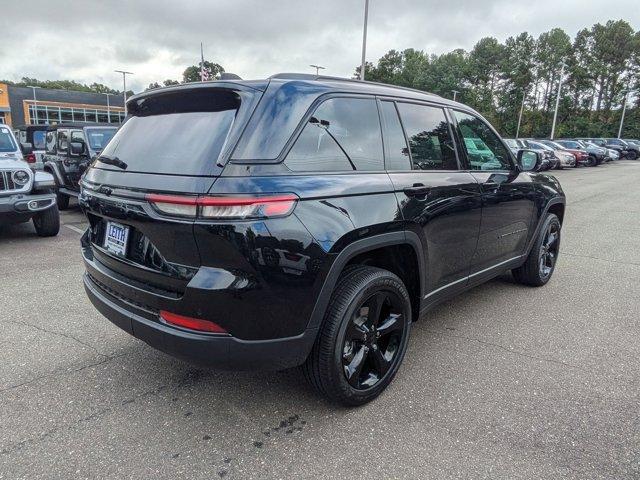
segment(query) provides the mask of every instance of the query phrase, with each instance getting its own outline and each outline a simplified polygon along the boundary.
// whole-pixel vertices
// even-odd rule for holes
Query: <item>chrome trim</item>
[[[496,269],[500,267],[516,260],[522,259],[524,255],[520,255],[501,262],[492,266],[479,271],[467,276],[461,278],[457,280],[436,289],[423,297],[423,300],[425,300],[439,292],[455,285],[462,282],[467,281],[471,279],[476,276],[481,275],[492,270]]]

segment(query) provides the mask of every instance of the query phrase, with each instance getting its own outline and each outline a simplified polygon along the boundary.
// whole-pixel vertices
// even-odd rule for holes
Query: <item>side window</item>
[[[82,131],[75,130],[71,132],[71,142],[75,142],[86,143],[84,137],[84,135]]]
[[[383,101],[381,104],[381,112],[385,127],[385,168],[388,170],[411,170],[411,162],[407,145],[403,130],[398,115],[394,102]]]
[[[510,170],[512,167],[509,154],[497,135],[480,119],[472,115],[454,110],[454,112],[462,138],[464,147],[467,153],[470,170]]]
[[[406,103],[398,103],[398,108],[408,140],[414,169],[429,170],[457,170],[458,166],[454,147],[449,128],[449,124],[442,108]]]
[[[384,170],[383,160],[381,130],[375,99],[333,98],[324,102],[317,108],[287,156],[285,163],[292,171],[368,170]]]
[[[57,135],[57,150],[60,152],[64,152],[68,150],[68,131],[64,130],[58,130]]]
[[[55,154],[56,150],[56,136],[54,131],[48,131],[46,134],[46,152],[51,154]]]

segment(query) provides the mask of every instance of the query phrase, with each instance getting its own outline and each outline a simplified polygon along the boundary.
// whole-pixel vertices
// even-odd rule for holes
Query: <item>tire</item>
[[[315,344],[302,369],[306,378],[317,391],[332,402],[348,406],[362,405],[376,398],[390,383],[397,372],[406,352],[411,324],[411,303],[406,287],[398,277],[389,271],[369,266],[357,266],[344,272],[334,290]],[[381,312],[369,318],[369,312]]]
[[[638,157],[638,153],[634,150],[630,150],[630,152],[629,150],[626,156],[628,160],[636,160]]]
[[[538,287],[546,284],[550,279],[555,269],[557,262],[561,237],[561,225],[558,217],[554,214],[547,214],[541,229],[536,240],[524,264],[518,268],[511,270],[516,281],[522,284]],[[555,235],[555,240],[550,237],[551,234]]]
[[[587,166],[589,167],[593,167],[597,166],[597,160],[595,156],[589,154]]]
[[[58,209],[62,211],[67,210],[69,207],[70,197],[67,195],[57,192],[59,193],[56,193]]]
[[[54,206],[53,206],[45,210],[34,215],[32,221],[33,219],[34,226],[38,235],[42,237],[56,236],[59,232],[60,224],[58,209]]]

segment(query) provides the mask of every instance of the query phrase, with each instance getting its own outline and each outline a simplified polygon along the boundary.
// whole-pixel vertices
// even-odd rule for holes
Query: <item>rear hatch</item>
[[[175,293],[181,293],[201,263],[193,232],[194,219],[178,211],[174,214],[160,211],[149,201],[149,196],[176,195],[193,198],[208,192],[220,173],[232,147],[260,96],[260,91],[243,85],[220,83],[174,88],[133,97],[127,104],[130,116],[84,174],[80,202],[90,222],[85,248],[90,248],[95,259],[113,271],[135,281]]]

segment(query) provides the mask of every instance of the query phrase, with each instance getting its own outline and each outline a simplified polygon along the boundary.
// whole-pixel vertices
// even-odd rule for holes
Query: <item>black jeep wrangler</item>
[[[540,152],[523,149],[515,156],[485,119],[469,107],[425,92],[365,82],[309,75],[283,74],[259,81],[225,80],[188,84],[141,93],[128,101],[129,118],[83,176],[79,201],[91,224],[82,239],[85,290],[95,307],[117,326],[160,350],[191,361],[230,369],[282,369],[300,365],[313,386],[333,401],[354,406],[372,400],[391,382],[405,355],[412,323],[437,303],[510,270],[519,283],[541,287],[551,279],[558,256],[566,199],[555,177],[533,172],[541,162]],[[482,154],[467,146],[483,144]]]
[[[99,154],[116,132],[118,127],[111,124],[69,123],[64,123],[47,127],[45,154],[42,157],[44,171],[51,173],[56,181],[57,203],[60,210],[68,209],[70,197],[77,197],[79,193],[79,180],[90,162]]]

